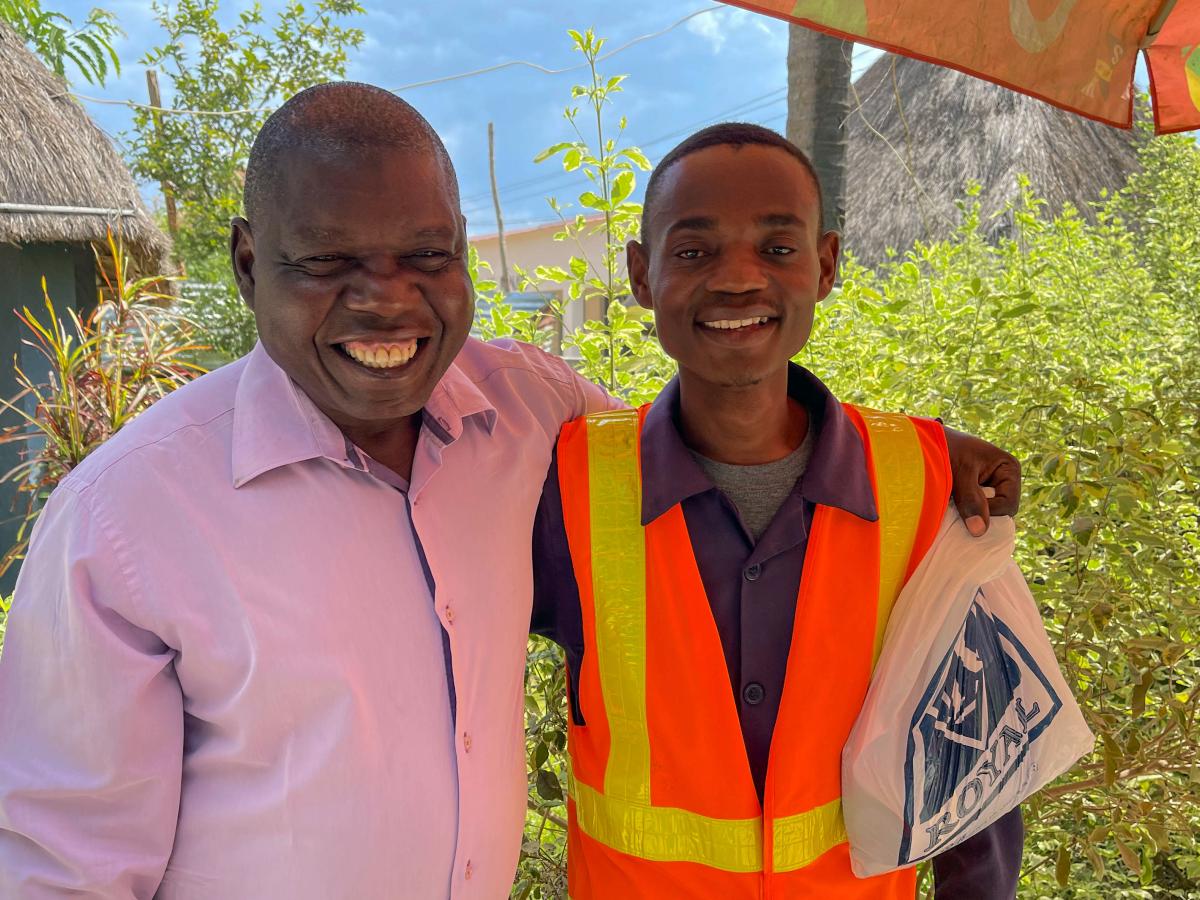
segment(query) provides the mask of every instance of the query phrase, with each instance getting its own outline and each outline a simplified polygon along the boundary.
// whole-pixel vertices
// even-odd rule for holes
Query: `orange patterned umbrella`
[[[726,0],[735,5],[858,42],[954,68],[1044,100],[1093,119],[1127,128],[1133,121],[1133,77],[1138,50],[1146,53],[1156,131],[1164,133],[1200,129],[1200,0],[744,0]]]

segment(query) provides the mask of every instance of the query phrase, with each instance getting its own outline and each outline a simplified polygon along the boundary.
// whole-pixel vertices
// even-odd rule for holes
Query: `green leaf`
[[[548,769],[543,768],[538,771],[536,778],[536,788],[539,795],[544,801],[558,801],[564,799],[560,783],[556,775]]]
[[[1024,303],[1004,310],[999,317],[1000,320],[1009,320],[1020,317],[1039,308],[1036,303]]]
[[[1068,847],[1064,844],[1060,844],[1057,855],[1055,869],[1055,877],[1059,887],[1065,888],[1069,885],[1071,868],[1071,856]]]
[[[594,192],[590,191],[585,191],[579,195],[579,202],[586,207],[600,211],[607,211],[611,209],[610,203]]]
[[[649,160],[639,148],[631,147],[619,151],[617,155],[627,159],[643,171],[647,171],[651,169],[651,165]]]
[[[1106,872],[1106,868],[1102,859],[1093,847],[1089,845],[1085,847],[1085,854],[1092,866],[1097,880],[1103,880]]]
[[[635,178],[633,172],[629,171],[622,171],[613,181],[611,189],[611,203],[613,207],[625,200],[633,191],[635,184]]]
[[[1136,719],[1144,715],[1145,709],[1147,691],[1154,681],[1154,674],[1152,670],[1147,670],[1142,676],[1139,682],[1135,686],[1131,695],[1131,714]]]
[[[1135,876],[1140,877],[1141,871],[1141,860],[1139,856],[1129,845],[1119,838],[1115,839],[1121,857],[1125,864]]]
[[[575,146],[575,142],[559,142],[543,150],[534,157],[533,162],[538,163],[542,162],[550,157]]]

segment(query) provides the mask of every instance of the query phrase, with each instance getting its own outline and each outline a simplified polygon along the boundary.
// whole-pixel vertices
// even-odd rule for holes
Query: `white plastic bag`
[[[942,852],[980,831],[1063,772],[1093,747],[1094,739],[1060,672],[1033,597],[1013,559],[1014,527],[1010,518],[994,518],[985,537],[973,538],[952,507],[946,514],[936,541],[896,601],[865,704],[842,754],[842,800],[854,874],[863,878],[908,866]]]

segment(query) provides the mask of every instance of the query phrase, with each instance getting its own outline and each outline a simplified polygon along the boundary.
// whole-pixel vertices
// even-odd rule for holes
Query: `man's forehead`
[[[733,212],[741,219],[750,218],[768,225],[791,224],[785,220],[810,219],[816,200],[815,182],[803,164],[781,148],[761,145],[718,145],[699,150],[680,159],[663,174],[652,213],[656,230],[680,227],[677,223],[698,227],[713,227],[718,219]]]
[[[376,224],[357,217],[341,219],[326,217],[317,221],[290,221],[285,227],[285,232],[299,239],[313,241],[339,241],[358,238],[379,232]],[[454,238],[459,230],[457,220],[447,217],[442,223],[429,218],[420,221],[400,219],[401,223],[409,227],[404,229],[409,236],[420,239]]]
[[[309,146],[301,145],[287,149],[279,161],[282,173],[292,173],[306,180],[319,179],[332,179],[336,182],[364,182],[393,177],[427,180],[433,179],[441,185],[452,179],[447,163],[432,149],[417,149],[383,144],[361,145],[318,145]]]
[[[701,149],[682,157],[663,174],[661,196],[667,197],[677,193],[701,190],[705,187],[722,187],[732,182],[736,186],[768,181],[777,186],[794,185],[815,188],[813,178],[803,163],[782,148],[769,145],[732,145],[723,144]]]
[[[301,238],[327,239],[362,233],[386,222],[391,228],[402,224],[407,232],[436,236],[458,228],[460,214],[453,177],[435,156],[415,156],[407,151],[368,158],[323,158],[317,153],[289,159],[283,177],[277,179],[264,205],[275,208],[281,231]]]
[[[782,208],[778,208],[774,211],[744,209],[738,217],[739,221],[751,220],[753,224],[763,228],[777,228],[800,227],[806,223],[808,217],[804,215],[802,210],[790,211]],[[666,220],[667,234],[683,230],[696,231],[710,231],[720,229],[723,217],[719,215],[683,215]]]

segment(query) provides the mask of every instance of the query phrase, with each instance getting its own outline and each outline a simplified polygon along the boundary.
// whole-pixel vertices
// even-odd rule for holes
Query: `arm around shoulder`
[[[43,511],[17,584],[0,665],[0,897],[41,898],[80,894],[95,898],[152,898],[159,887],[173,844],[180,796],[183,737],[182,693],[173,668],[174,652],[141,622],[128,560],[82,495],[60,486]]]
[[[564,358],[553,355],[531,345],[523,344],[523,348],[531,364],[540,369],[549,380],[561,386],[561,392],[567,405],[564,421],[569,421],[587,414],[626,407],[625,403],[609,394],[606,390],[580,375]]]

